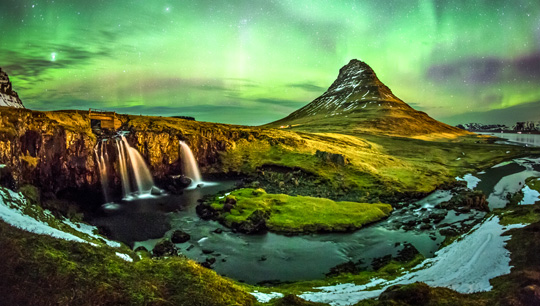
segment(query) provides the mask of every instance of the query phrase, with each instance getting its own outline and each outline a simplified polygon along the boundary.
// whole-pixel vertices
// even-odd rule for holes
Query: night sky
[[[197,120],[252,125],[265,123],[281,118],[322,94],[336,78],[339,68],[355,57],[372,66],[380,78],[399,97],[412,106],[448,123],[540,120],[540,1],[519,0],[447,1],[440,0],[342,1],[257,1],[253,0],[239,1],[138,1],[62,0],[50,1],[0,0],[0,65],[9,75],[26,107],[39,110],[96,108],[134,114],[195,116]]]

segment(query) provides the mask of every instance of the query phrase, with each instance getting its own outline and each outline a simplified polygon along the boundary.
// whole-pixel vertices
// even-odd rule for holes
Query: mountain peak
[[[337,78],[323,94],[305,106],[282,119],[267,125],[273,127],[289,127],[312,131],[339,131],[345,128],[348,133],[356,131],[383,133],[391,135],[404,135],[425,134],[434,132],[441,133],[462,133],[456,128],[434,120],[426,114],[415,110],[394,95],[390,89],[380,81],[375,72],[367,63],[357,59],[353,59],[340,69]]]

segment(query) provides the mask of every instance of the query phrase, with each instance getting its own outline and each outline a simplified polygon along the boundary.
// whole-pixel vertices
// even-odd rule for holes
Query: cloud
[[[532,102],[521,104],[502,109],[499,109],[482,112],[471,112],[445,117],[437,118],[451,124],[461,124],[475,122],[486,124],[513,124],[519,121],[539,121],[540,115],[540,100]]]
[[[19,78],[29,81],[42,81],[43,75],[52,70],[68,68],[72,69],[86,65],[98,57],[106,57],[111,56],[111,51],[104,47],[96,51],[90,51],[83,48],[70,45],[52,44],[42,46],[31,46],[20,52],[16,52],[9,50],[3,50],[0,46],[0,52],[4,54],[9,60],[10,64],[4,66],[3,68],[9,75],[15,75]],[[44,50],[54,50],[57,58],[53,61],[51,57],[51,53],[45,53]]]
[[[315,85],[310,83],[294,83],[286,85],[287,87],[296,88],[302,89],[309,92],[317,92],[322,94],[326,89],[320,86]]]
[[[519,81],[540,80],[540,50],[523,56],[510,59],[504,59],[492,57],[473,57],[445,64],[429,66],[426,72],[426,78],[435,82],[444,83],[450,81],[465,81],[470,83],[483,85],[494,84],[506,81],[521,80]]]

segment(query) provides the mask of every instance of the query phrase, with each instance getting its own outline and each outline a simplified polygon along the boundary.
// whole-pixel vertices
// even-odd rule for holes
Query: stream
[[[92,223],[107,229],[109,238],[123,242],[135,249],[141,246],[150,251],[161,238],[171,236],[174,231],[180,229],[192,236],[188,242],[176,245],[182,254],[196,261],[203,262],[211,258],[216,258],[212,268],[219,274],[252,284],[277,281],[284,282],[319,279],[324,278],[331,268],[350,261],[357,263],[359,267],[369,269],[373,260],[387,255],[396,256],[409,242],[426,258],[433,257],[443,240],[442,230],[475,224],[485,216],[484,212],[472,210],[468,213],[464,213],[436,208],[437,204],[448,200],[453,196],[451,191],[438,190],[421,200],[395,211],[385,220],[350,233],[334,233],[287,236],[271,233],[252,235],[236,233],[214,221],[205,221],[196,216],[195,207],[203,196],[216,194],[235,187],[236,181],[224,180],[204,187],[185,191],[183,195],[167,195],[119,203],[118,210],[95,218]],[[473,176],[469,175],[463,179],[474,182],[475,188],[484,191],[492,209],[505,206],[506,195],[523,189],[525,178],[540,177],[540,159],[520,158],[497,165]]]

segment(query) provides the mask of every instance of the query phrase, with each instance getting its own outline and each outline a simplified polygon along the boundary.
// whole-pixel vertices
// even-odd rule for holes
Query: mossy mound
[[[388,216],[393,208],[388,204],[372,204],[352,202],[336,202],[329,199],[304,196],[292,196],[281,194],[268,194],[262,189],[245,188],[236,190],[225,196],[217,197],[200,205],[205,206],[198,209],[199,213],[205,208],[212,211],[211,216],[227,226],[246,233],[252,233],[267,229],[274,232],[291,233],[326,232],[342,232],[358,229],[367,224],[375,222]]]
[[[182,257],[173,257],[160,260],[145,258],[131,262],[126,261],[115,254],[115,249],[104,247],[97,247],[84,243],[77,243],[29,233],[12,227],[0,220],[0,248],[2,252],[0,287],[1,304],[12,305],[96,305],[255,305],[255,299],[241,287],[192,261]]]

